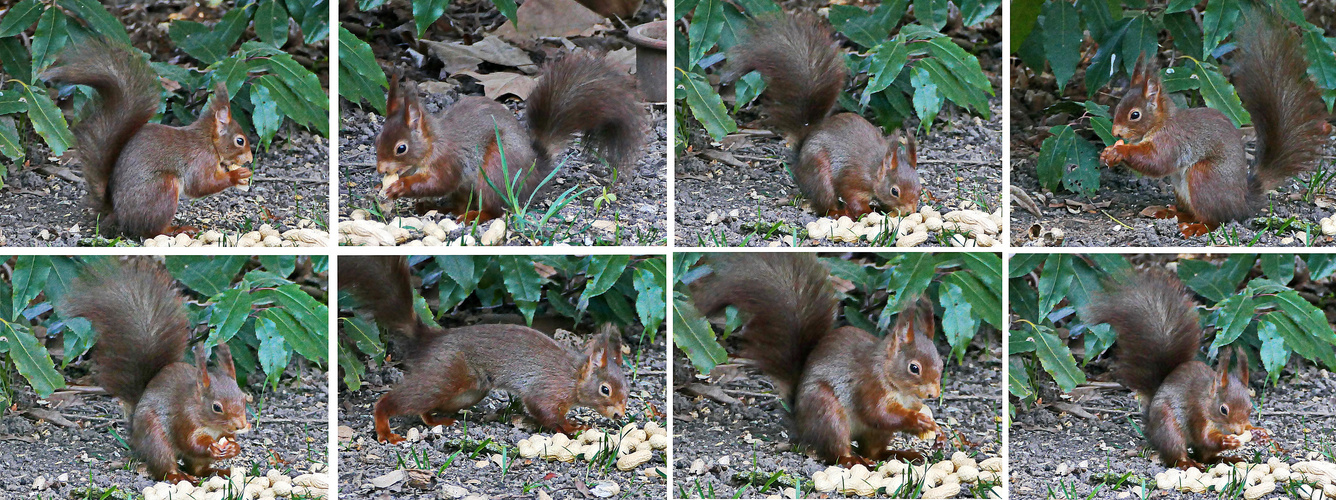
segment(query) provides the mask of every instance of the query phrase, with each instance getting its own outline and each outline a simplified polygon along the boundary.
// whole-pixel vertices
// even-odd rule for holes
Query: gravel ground
[[[512,233],[505,243],[509,245],[532,245],[547,241],[576,245],[599,245],[654,246],[666,244],[667,198],[666,144],[667,136],[666,116],[663,105],[649,105],[652,116],[650,139],[635,166],[633,178],[621,173],[617,186],[611,188],[617,200],[595,209],[595,202],[610,185],[611,173],[595,157],[579,152],[578,142],[573,144],[559,161],[564,162],[550,184],[537,193],[530,210],[544,214],[557,197],[572,187],[592,189],[577,197],[531,237]],[[341,108],[339,208],[340,220],[349,219],[353,210],[362,208],[378,214],[376,197],[382,179],[375,169],[375,139],[385,119],[371,110],[364,110],[345,102]],[[461,91],[452,88],[447,95],[422,92],[424,105],[432,112],[445,108],[460,97]],[[384,212],[383,222],[397,216],[419,215],[412,200],[402,199],[397,201],[392,210]],[[616,222],[616,233],[589,227],[596,221]],[[475,90],[465,87],[464,95],[481,94],[481,86]],[[523,104],[511,103],[512,109],[523,109]]]
[[[1054,383],[1046,378],[1038,385],[1040,400],[1080,406],[1087,415],[1081,416],[1049,405],[1027,408],[1016,406],[1016,415],[1009,431],[1011,456],[1010,469],[1012,498],[1045,498],[1064,491],[1073,493],[1068,498],[1116,498],[1144,479],[1153,485],[1154,475],[1166,469],[1129,421],[1142,425],[1138,404],[1130,391],[1116,384],[1079,391],[1081,395],[1070,399],[1061,396]],[[1255,402],[1260,406],[1260,414],[1254,413],[1253,424],[1269,430],[1280,450],[1254,442],[1226,455],[1244,456],[1256,464],[1274,456],[1290,463],[1310,459],[1310,452],[1323,454],[1322,460],[1336,461],[1336,402],[1331,396],[1336,390],[1336,374],[1306,364],[1284,374],[1278,384],[1257,391]],[[1217,498],[1216,494],[1204,495],[1157,491],[1155,498]],[[1128,471],[1133,475],[1120,487],[1113,487]],[[1284,498],[1286,492],[1279,490],[1265,498]],[[1058,467],[1076,469],[1064,476],[1057,473]]]
[[[795,201],[800,195],[786,168],[791,152],[780,137],[764,135],[742,141],[722,152],[717,144],[710,144],[708,154],[731,155],[733,164],[706,158],[701,147],[679,155],[675,170],[676,243],[688,246],[764,246],[780,240],[783,235],[797,231],[801,245],[856,246],[852,243],[816,242],[806,238],[806,224],[818,219],[805,200]],[[1001,204],[1001,98],[990,99],[991,118],[986,122],[949,105],[938,118],[947,123],[937,123],[930,134],[918,136],[919,173],[925,190],[920,203],[931,205],[944,214],[968,201],[990,213]],[[698,126],[692,130],[693,144],[705,144],[708,138]],[[946,245],[943,241],[932,239],[926,245]],[[719,222],[711,222],[711,213]],[[793,238],[784,238],[787,245]]]
[[[760,488],[778,472],[787,476],[775,483],[790,488],[796,475],[810,491],[812,474],[826,468],[825,464],[793,450],[788,417],[768,381],[759,374],[741,374],[721,386],[725,393],[740,400],[742,404],[724,404],[712,399],[686,394],[680,384],[688,382],[705,383],[696,378],[683,352],[675,350],[674,363],[675,377],[673,434],[675,498],[760,498],[779,493],[774,487],[764,491]],[[977,446],[961,449],[980,459],[998,454],[1001,447],[1000,423],[1002,390],[1000,357],[990,351],[987,356],[972,348],[966,353],[964,365],[947,362],[942,382],[943,400],[928,403],[939,423],[953,434],[953,443],[959,444],[955,434]],[[926,449],[928,445],[920,440],[902,437],[891,444],[899,448]],[[709,469],[701,474],[692,474],[689,469],[698,459]],[[961,497],[978,496],[976,491],[962,491]],[[958,449],[953,445],[944,452],[948,456]],[[822,494],[824,498],[841,496],[837,494]]]
[[[1331,216],[1333,203],[1328,195],[1319,196],[1317,202],[1303,201],[1308,174],[1288,181],[1269,195],[1267,205],[1254,217],[1242,222],[1231,221],[1209,235],[1186,238],[1179,232],[1176,220],[1145,217],[1139,213],[1148,206],[1168,206],[1176,203],[1173,187],[1165,180],[1145,178],[1126,168],[1100,169],[1100,190],[1093,199],[1066,192],[1056,196],[1043,190],[1034,174],[1037,151],[1021,150],[1013,145],[1011,182],[1030,196],[1041,212],[1039,217],[1015,204],[1010,208],[1012,246],[1052,245],[1054,241],[1043,234],[1059,228],[1064,236],[1063,246],[1086,247],[1233,246],[1306,246],[1296,233],[1304,233],[1303,222],[1313,225],[1309,245],[1336,246],[1336,238],[1322,235],[1318,226],[1319,219]]]
[[[101,494],[112,489],[139,491],[155,483],[145,472],[141,462],[131,459],[129,450],[119,441],[128,434],[120,404],[108,395],[62,391],[39,403],[28,386],[15,395],[20,412],[39,411],[56,411],[73,425],[60,425],[46,418],[9,412],[0,417],[0,469],[0,498],[25,498],[37,494],[45,498],[103,498]],[[300,373],[300,377],[283,379],[275,393],[256,385],[243,388],[256,399],[250,406],[252,431],[237,438],[243,452],[239,457],[218,463],[219,467],[240,465],[256,469],[262,474],[271,467],[289,473],[310,472],[318,463],[321,470],[328,462],[328,400],[326,371],[307,367],[303,361],[294,361],[287,374]],[[56,484],[41,492],[34,492],[32,486],[38,475],[55,482],[61,474],[68,474],[68,481]],[[83,493],[91,487],[94,493],[86,497]]]
[[[329,182],[328,140],[299,129],[290,141],[276,141],[269,151],[254,149],[252,188],[247,192],[231,189],[200,199],[181,199],[173,224],[196,226],[202,231],[217,230],[225,234],[238,234],[268,223],[281,232],[296,228],[301,219],[315,220],[318,227],[327,227]],[[95,236],[98,222],[94,212],[85,206],[86,188],[77,165],[68,165],[51,158],[44,144],[34,140],[28,144],[31,165],[21,169],[11,166],[11,172],[0,192],[0,239],[6,246],[74,246],[84,244],[107,244],[105,240],[93,243],[86,239]],[[138,246],[140,241],[123,241]]]
[[[644,470],[665,465],[664,453],[656,451],[653,460],[633,471],[623,472],[614,467],[605,469],[580,460],[570,463],[516,458],[516,443],[540,431],[518,404],[512,411],[507,394],[497,391],[437,436],[416,417],[391,418],[392,429],[406,436],[412,427],[425,437],[420,441],[390,445],[377,442],[371,412],[377,399],[404,376],[397,366],[369,368],[361,391],[340,390],[339,421],[339,485],[342,498],[373,499],[445,499],[444,487],[458,487],[482,498],[588,498],[588,490],[605,481],[615,482],[620,488],[620,498],[666,498],[667,487],[664,479],[647,479]],[[650,418],[663,426],[666,390],[665,333],[661,333],[653,343],[638,345],[633,337],[624,337],[631,350],[626,368],[631,390],[626,412],[639,424]],[[584,407],[571,412],[571,419],[606,429],[620,426]],[[505,470],[488,458],[501,452],[497,445],[507,446],[506,459],[514,459]],[[479,444],[491,440],[488,450],[473,455]],[[395,481],[391,479],[406,470],[408,480]],[[477,444],[461,449],[462,440]]]

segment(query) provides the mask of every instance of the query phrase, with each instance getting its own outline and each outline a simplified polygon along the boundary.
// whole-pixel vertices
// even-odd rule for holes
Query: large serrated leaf
[[[1203,49],[1205,54],[1212,53],[1227,36],[1234,31],[1241,13],[1241,9],[1238,0],[1213,0],[1208,3],[1202,16],[1203,22]]]
[[[676,68],[676,92],[678,96],[684,98],[691,110],[694,117],[705,127],[708,134],[715,140],[721,140],[727,135],[737,131],[737,124],[728,113],[723,101],[702,75],[686,71],[681,68]]]
[[[939,31],[945,26],[949,10],[948,0],[914,0],[915,12],[916,19],[922,24],[935,30]]]
[[[1001,328],[1002,322],[1002,308],[999,290],[990,289],[972,272],[958,271],[949,275],[942,280],[943,284],[951,284],[960,288],[962,292],[962,297],[972,305],[973,315],[996,327]]]
[[[1076,163],[1075,159],[1076,153],[1075,143],[1077,139],[1074,131],[1069,125],[1059,125],[1050,129],[1051,136],[1042,141],[1040,152],[1036,162],[1036,173],[1042,186],[1052,192],[1059,192],[1062,186],[1062,179],[1067,170],[1067,165]]]
[[[1191,259],[1182,259],[1178,261],[1177,273],[1180,279],[1192,290],[1213,302],[1219,302],[1234,294],[1238,286],[1257,260],[1257,254],[1237,254],[1229,256],[1223,264],[1218,267],[1208,262]]]
[[[288,26],[290,17],[286,9],[279,0],[261,0],[254,16],[254,28],[257,37],[263,42],[276,48],[280,48],[287,42]]]
[[[618,281],[629,262],[630,257],[626,255],[591,255],[587,274],[589,278],[577,303],[577,308],[582,311],[588,307],[589,300],[605,293]]]
[[[383,70],[376,61],[369,45],[340,25],[339,30],[339,93],[351,102],[358,103],[364,100],[372,105],[382,115],[385,111],[385,90],[388,86]]]
[[[961,0],[957,2],[961,15],[963,25],[973,27],[983,22],[993,15],[1001,5],[1001,0]]]
[[[37,26],[32,41],[32,73],[31,77],[35,80],[37,76],[55,61],[58,54],[68,41],[67,18],[61,9],[51,8],[42,13],[38,20]]]
[[[984,74],[977,58],[967,52],[948,37],[933,38],[926,42],[930,54],[943,63],[957,78],[970,87],[985,92],[989,95],[993,95],[993,90],[988,78]]]
[[[384,359],[386,350],[378,329],[375,324],[361,317],[353,317],[351,318],[341,318],[343,326],[343,335],[352,340],[359,350],[373,360],[378,362]]]
[[[643,261],[637,265],[633,279],[633,286],[637,293],[636,298],[636,312],[645,331],[653,338],[658,328],[666,318],[666,273],[664,259],[660,256]]]
[[[1035,342],[1035,353],[1044,369],[1049,373],[1062,391],[1068,393],[1074,390],[1077,386],[1086,382],[1086,377],[1077,365],[1069,348],[1049,327],[1034,325],[1031,328],[1030,338]]]
[[[715,338],[714,333],[707,320],[700,315],[698,311],[685,300],[675,300],[673,311],[674,320],[672,337],[675,345],[685,353],[697,371],[702,374],[708,374],[717,365],[723,363],[727,360],[727,353]]]
[[[543,279],[534,268],[532,259],[522,256],[506,255],[498,257],[507,293],[511,295],[517,306],[525,317],[527,324],[532,324],[533,316],[539,302],[542,297],[542,287]]]
[[[188,287],[205,296],[212,297],[226,290],[233,279],[239,272],[249,258],[245,256],[173,256],[166,259],[166,266],[172,275]]]
[[[20,140],[15,120],[9,116],[0,116],[0,153],[6,157],[17,162],[23,159],[26,155],[26,150]]]
[[[37,396],[43,398],[49,397],[56,389],[65,387],[63,376],[54,368],[54,364],[45,346],[40,343],[28,329],[20,324],[0,320],[0,342],[12,361],[19,372],[30,384]]]
[[[341,343],[338,347],[338,363],[344,374],[343,381],[346,387],[351,391],[356,391],[360,389],[361,385],[361,378],[365,371],[365,366],[352,350]]]
[[[1080,47],[1084,34],[1080,24],[1079,13],[1070,3],[1063,1],[1051,1],[1044,5],[1041,24],[1044,34],[1044,48],[1060,90],[1062,90],[1074,74],[1080,58]]]
[[[688,30],[689,52],[689,60],[694,64],[698,63],[705,54],[718,43],[724,26],[723,0],[701,0],[697,7],[691,24]]]
[[[214,297],[213,303],[209,305],[209,320],[210,330],[206,345],[215,346],[227,342],[242,328],[251,313],[253,301],[249,290],[238,288],[230,288]]]
[[[276,330],[286,341],[291,348],[302,356],[318,365],[323,363],[328,357],[327,335],[320,335],[328,326],[323,327],[319,332],[313,332],[304,326],[288,311],[281,308],[273,307],[264,309],[259,315],[256,320],[270,320],[276,325]]]
[[[122,23],[105,8],[101,3],[94,0],[59,0],[58,4],[72,12],[77,17],[87,22],[95,33],[126,45],[131,45],[131,41]]]
[[[260,365],[266,376],[266,382],[271,388],[275,388],[280,377],[285,370],[291,358],[292,350],[288,347],[286,338],[278,332],[278,326],[271,317],[260,317],[255,323],[255,334],[260,343],[256,354]]]
[[[1194,72],[1200,83],[1200,91],[1207,106],[1222,112],[1231,120],[1236,127],[1242,127],[1250,122],[1250,115],[1244,108],[1232,84],[1215,68],[1204,63],[1195,65]]]
[[[980,325],[979,313],[973,310],[972,302],[965,298],[965,293],[956,282],[948,281],[943,281],[938,290],[938,300],[943,309],[941,320],[942,330],[951,348],[951,354],[957,358],[957,363],[962,362],[965,349],[973,338]]]
[[[1186,55],[1199,60],[1204,57],[1202,42],[1203,42],[1203,33],[1194,16],[1189,12],[1178,12],[1164,16],[1163,22],[1171,37],[1175,48]]]
[[[1038,283],[1039,305],[1039,312],[1040,318],[1049,314],[1058,303],[1065,299],[1074,276],[1072,269],[1072,256],[1067,254],[1051,254],[1045,260]]]
[[[26,309],[31,301],[37,297],[44,289],[51,269],[51,257],[38,255],[22,255],[17,257],[17,261],[11,274],[12,288],[12,303],[11,308],[12,314],[16,317]],[[5,318],[13,321],[18,318]]]
[[[1158,50],[1158,36],[1160,28],[1157,22],[1145,15],[1138,15],[1130,20],[1125,34],[1121,41],[1120,50],[1124,70],[1128,75],[1133,73],[1138,59],[1144,54],[1147,60],[1153,59]]]
[[[0,19],[0,37],[8,37],[17,35],[25,31],[34,24],[44,12],[44,5],[36,0],[23,0],[10,7]]]
[[[425,34],[425,30],[445,13],[446,8],[449,6],[449,0],[415,0],[411,2],[418,37],[420,38]]]
[[[1212,350],[1231,344],[1244,332],[1253,319],[1253,315],[1256,307],[1256,302],[1251,296],[1244,294],[1232,296],[1217,304],[1218,312],[1218,321],[1216,325],[1219,329],[1211,345]]]
[[[1026,400],[1034,396],[1034,394],[1028,374],[1022,360],[1015,357],[1009,358],[1008,383],[1009,393],[1013,396],[1022,400]]]
[[[908,61],[908,49],[903,41],[898,37],[880,43],[873,48],[868,57],[868,72],[871,77],[864,91],[866,96],[883,90],[891,85]]]

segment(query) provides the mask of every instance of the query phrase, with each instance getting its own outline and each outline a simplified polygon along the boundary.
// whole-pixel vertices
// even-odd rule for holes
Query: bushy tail
[[[731,82],[752,71],[758,71],[767,85],[764,94],[769,126],[789,139],[797,151],[810,131],[831,112],[847,78],[847,69],[825,24],[815,16],[771,14],[757,18],[748,28],[742,41],[729,50],[727,68],[722,78],[723,82]]]
[[[1235,33],[1238,49],[1234,57],[1232,73],[1235,87],[1243,104],[1251,115],[1257,136],[1255,182],[1255,194],[1268,191],[1293,176],[1314,169],[1321,156],[1322,146],[1327,143],[1326,108],[1318,90],[1307,74],[1307,64],[1300,41],[1269,6],[1255,5],[1250,15],[1245,15],[1245,25]]]
[[[368,311],[381,326],[408,339],[415,346],[438,333],[426,324],[416,314],[409,266],[405,256],[346,256],[339,259],[338,278],[338,287],[349,292],[355,302],[354,307]]]
[[[711,315],[730,305],[737,307],[747,320],[740,333],[743,344],[740,356],[751,361],[764,374],[773,380],[782,397],[792,406],[794,390],[799,382],[808,356],[823,337],[832,330],[838,301],[830,284],[828,269],[811,254],[779,253],[715,253],[703,262],[711,268],[711,273],[692,285],[693,302],[701,313]]]
[[[1082,316],[1088,324],[1109,323],[1116,335],[1118,349],[1115,357],[1114,374],[1124,386],[1146,396],[1154,395],[1165,378],[1179,366],[1194,359],[1199,349],[1202,335],[1193,301],[1178,278],[1162,270],[1128,271],[1105,280],[1103,291],[1092,298]]]
[[[552,167],[551,157],[559,154],[574,133],[583,131],[583,144],[586,150],[596,152],[612,167],[625,174],[632,173],[625,167],[632,166],[637,159],[648,132],[648,120],[633,79],[626,73],[610,64],[601,56],[586,51],[570,54],[548,66],[528,100],[527,107],[528,124],[539,159],[540,171],[545,175]]]
[[[48,80],[91,86],[99,93],[100,101],[92,112],[72,129],[76,142],[76,152],[89,189],[89,203],[102,214],[112,213],[109,186],[112,171],[126,143],[156,114],[160,99],[161,87],[147,61],[126,46],[98,38],[94,38],[71,46],[60,55],[56,66],[46,71],[42,76]]]
[[[97,337],[91,356],[96,364],[95,380],[112,395],[132,406],[136,405],[150,381],[166,366],[183,360],[190,336],[190,326],[173,277],[158,263],[146,257],[135,257],[123,262],[112,259],[86,267],[61,300],[61,315],[68,318],[83,317],[90,321]]]

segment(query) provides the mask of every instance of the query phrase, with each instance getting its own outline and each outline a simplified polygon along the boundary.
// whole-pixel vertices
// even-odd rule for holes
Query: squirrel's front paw
[[[392,200],[405,196],[408,192],[408,186],[401,180],[396,180],[383,189],[384,194],[386,198]]]
[[[215,460],[222,460],[231,458],[240,454],[241,450],[240,446],[234,441],[215,441],[210,447],[211,458]]]
[[[1100,156],[1101,163],[1106,166],[1111,166],[1123,162],[1125,158],[1120,149],[1123,143],[1120,139],[1115,145],[1105,148],[1102,152]]]
[[[251,169],[244,167],[240,167],[233,170],[228,171],[228,175],[229,175],[233,184],[237,184],[244,180],[251,178],[253,174]]]
[[[1243,444],[1237,436],[1237,435],[1230,434],[1228,435],[1224,435],[1221,441],[1221,445],[1222,449],[1234,449],[1239,447]]]

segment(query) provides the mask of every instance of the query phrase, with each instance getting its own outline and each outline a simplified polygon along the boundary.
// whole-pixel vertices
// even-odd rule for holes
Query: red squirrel
[[[252,170],[238,166],[253,161],[248,140],[237,121],[233,119],[226,87],[219,82],[207,107],[197,120],[184,128],[150,123],[160,104],[161,83],[146,61],[125,46],[96,37],[67,47],[54,66],[42,75],[45,80],[92,86],[100,98],[90,115],[73,127],[77,156],[88,187],[88,201],[107,224],[133,237],[149,238],[157,235],[197,231],[192,227],[172,226],[181,193],[195,199],[217,193],[229,187],[248,185]]]
[[[1123,139],[1101,152],[1101,163],[1110,166],[1121,163],[1151,178],[1169,177],[1174,187],[1178,205],[1156,213],[1159,218],[1177,217],[1182,235],[1190,237],[1206,234],[1225,222],[1249,218],[1262,205],[1265,193],[1291,177],[1315,168],[1330,129],[1326,121],[1328,114],[1318,90],[1309,78],[1300,42],[1269,7],[1258,6],[1234,35],[1238,46],[1232,61],[1232,78],[1240,100],[1251,115],[1257,138],[1256,167],[1249,169],[1243,135],[1223,113],[1210,107],[1179,109],[1164,90],[1158,71],[1142,55],[1132,76],[1129,89],[1114,111],[1112,134]]]
[[[195,482],[201,476],[226,474],[226,470],[211,468],[212,462],[237,456],[241,450],[234,437],[250,429],[246,416],[247,398],[238,385],[230,351],[225,343],[216,348],[218,363],[214,370],[207,369],[208,351],[201,345],[194,346],[194,366],[184,361],[191,328],[180,294],[176,290],[174,280],[160,264],[145,257],[133,257],[124,262],[107,261],[84,269],[61,300],[60,311],[62,318],[84,317],[90,321],[97,339],[90,355],[95,365],[94,379],[110,394],[121,401],[131,433],[128,442],[134,454],[143,460],[155,480]]]
[[[1142,403],[1142,424],[1145,436],[1167,466],[1183,468],[1196,467],[1204,471],[1203,462],[1218,461],[1217,455],[1222,451],[1238,448],[1242,444],[1235,435],[1251,430],[1261,438],[1268,438],[1266,431],[1249,424],[1252,404],[1248,389],[1248,362],[1242,349],[1223,349],[1216,369],[1196,359],[1203,335],[1193,301],[1180,280],[1165,271],[1130,271],[1105,280],[1102,292],[1092,297],[1082,316],[1088,324],[1108,323],[1116,334],[1113,374],[1115,378],[1138,395]],[[1238,366],[1234,369],[1230,360],[1237,351]]]
[[[387,198],[443,198],[438,208],[459,216],[459,222],[484,221],[503,216],[506,201],[499,195],[518,179],[517,195],[523,204],[555,168],[557,158],[575,132],[583,132],[582,144],[601,155],[620,175],[631,175],[648,132],[648,121],[631,76],[590,52],[576,52],[546,66],[527,103],[527,127],[522,125],[507,107],[491,99],[475,96],[463,97],[439,115],[428,114],[420,101],[416,84],[400,81],[398,73],[392,76],[387,101],[386,121],[376,140],[377,172],[399,177],[383,187]]]
[[[824,23],[814,16],[772,14],[759,17],[750,24],[741,41],[727,52],[728,62],[721,81],[731,82],[752,71],[759,71],[765,83],[763,107],[768,116],[767,125],[784,136],[793,150],[791,165],[795,181],[818,215],[830,217],[848,216],[856,219],[872,211],[871,203],[877,201],[885,211],[902,214],[916,212],[921,193],[921,186],[917,169],[916,141],[911,131],[901,131],[888,138],[874,125],[858,114],[843,112],[833,114],[838,97],[848,77],[845,63]]]
[[[939,397],[943,361],[933,342],[935,329],[931,305],[922,299],[900,312],[892,329],[882,339],[854,326],[834,327],[838,305],[828,269],[812,254],[784,253],[713,253],[702,261],[711,271],[691,285],[692,300],[702,314],[712,315],[731,305],[747,318],[739,334],[742,344],[739,355],[773,381],[779,395],[792,410],[797,442],[808,445],[825,462],[845,465],[866,464],[889,458],[922,459],[922,455],[911,450],[890,450],[887,446],[895,433],[937,433],[937,445],[944,445],[946,436],[929,415],[921,413],[922,399]],[[853,440],[860,443],[856,451],[850,444]]]
[[[543,427],[570,435],[588,427],[568,421],[566,414],[574,406],[588,407],[611,419],[624,417],[629,386],[623,372],[620,333],[614,328],[608,328],[587,343],[583,352],[572,352],[538,330],[516,325],[486,324],[447,329],[428,326],[414,312],[411,277],[405,256],[361,256],[340,258],[339,287],[348,291],[360,308],[368,310],[379,325],[405,338],[409,355],[404,380],[378,400],[374,409],[374,424],[379,442],[399,443],[405,439],[391,430],[389,418],[401,415],[418,415],[427,426],[455,424],[454,414],[478,403],[493,389],[502,389],[519,398],[526,409]]]

